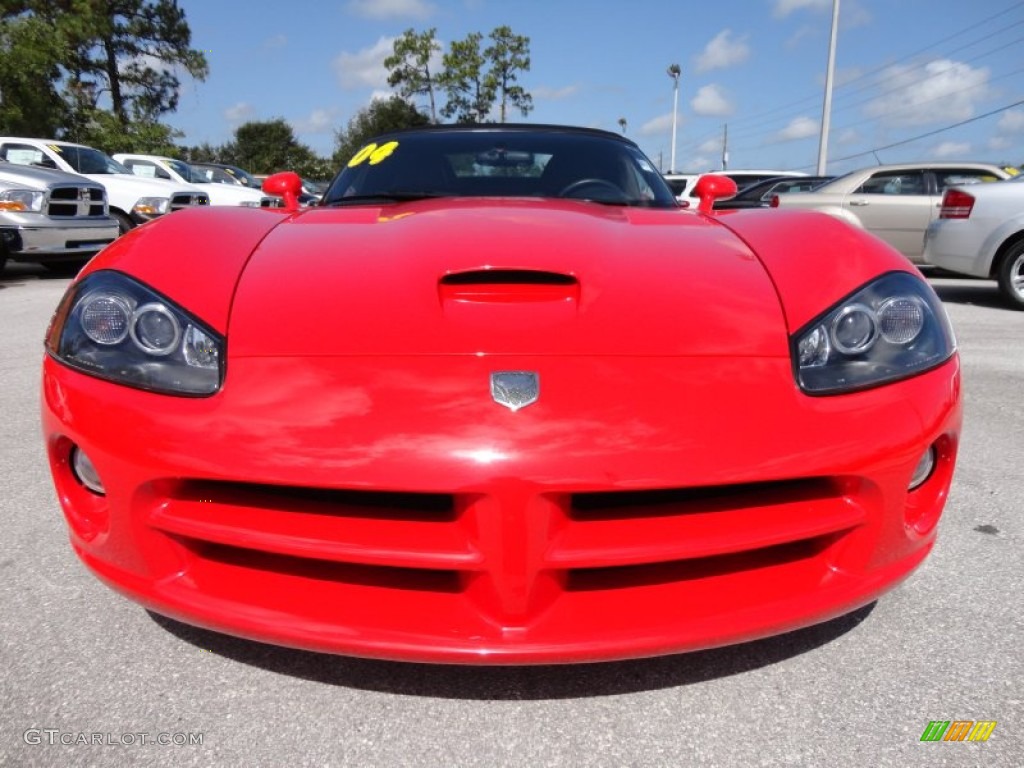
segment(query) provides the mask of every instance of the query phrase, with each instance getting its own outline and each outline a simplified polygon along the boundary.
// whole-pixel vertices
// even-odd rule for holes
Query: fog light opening
[[[908,490],[912,491],[921,486],[931,476],[936,464],[936,452],[934,446],[929,446],[924,453],[919,461],[909,482]]]
[[[75,476],[82,485],[94,493],[102,496],[105,495],[105,489],[93,464],[83,451],[76,446],[72,448],[71,459],[71,466]]]

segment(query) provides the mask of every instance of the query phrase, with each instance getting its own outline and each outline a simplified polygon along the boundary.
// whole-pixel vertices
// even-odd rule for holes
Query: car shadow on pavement
[[[943,302],[978,306],[1011,311],[1015,311],[1000,294],[995,281],[944,280],[932,278],[929,282],[936,293]]]
[[[150,617],[168,632],[193,645],[232,660],[281,674],[331,685],[402,695],[473,700],[543,700],[617,695],[684,686],[744,673],[792,658],[827,644],[856,628],[874,610],[874,602],[846,615],[814,626],[765,639],[726,647],[648,659],[584,664],[502,667],[421,664],[362,659],[296,650],[250,641],[187,625],[149,611]]]

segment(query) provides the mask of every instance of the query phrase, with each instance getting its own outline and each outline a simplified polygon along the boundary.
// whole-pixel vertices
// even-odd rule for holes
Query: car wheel
[[[111,211],[110,215],[117,220],[119,228],[119,235],[122,235],[135,227],[134,222],[125,214],[118,211]]]
[[[998,281],[1000,290],[1007,299],[1013,304],[1015,308],[1024,310],[1024,239],[1012,246],[1001,261],[998,273]]]

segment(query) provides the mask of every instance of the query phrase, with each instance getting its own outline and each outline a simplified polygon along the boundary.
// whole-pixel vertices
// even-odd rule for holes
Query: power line
[[[984,119],[1024,104],[1024,98],[1015,102],[977,116],[910,138],[879,147],[843,157],[834,159],[836,163],[854,159],[908,144]]]

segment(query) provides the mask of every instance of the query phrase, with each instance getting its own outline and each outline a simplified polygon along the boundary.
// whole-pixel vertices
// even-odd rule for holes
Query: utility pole
[[[671,64],[667,69],[667,74],[672,78],[674,83],[673,87],[674,95],[673,102],[672,125],[671,155],[670,160],[670,172],[675,172],[676,168],[676,139],[677,125],[678,103],[678,90],[679,78],[681,74],[681,67],[677,64]]]
[[[828,134],[830,127],[830,118],[834,72],[838,22],[839,16],[839,0],[833,0],[833,7],[830,40],[821,125],[817,166],[817,175],[821,176],[826,175]]]
[[[728,128],[727,124],[723,124],[723,131],[722,156],[721,165],[722,163],[722,170],[728,170],[728,163],[729,159],[728,152]]]

